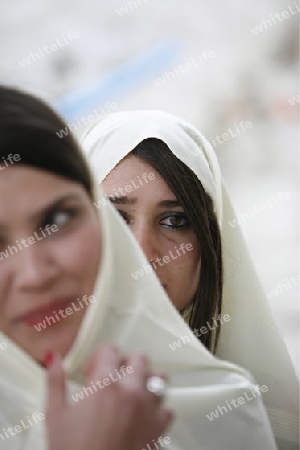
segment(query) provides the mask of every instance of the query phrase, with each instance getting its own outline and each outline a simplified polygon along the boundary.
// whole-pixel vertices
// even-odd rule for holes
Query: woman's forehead
[[[149,197],[153,197],[153,196],[166,199],[176,199],[176,196],[163,178],[153,167],[136,155],[128,155],[111,171],[102,183],[103,188],[106,195],[113,194],[113,191],[117,191],[121,193],[123,191],[130,191],[127,196],[130,198]]]
[[[23,165],[17,165],[4,170],[0,175],[0,201],[1,205],[0,216],[0,221],[6,218],[14,218],[23,216],[32,217],[42,209],[64,198],[75,196],[80,196],[83,189],[79,184],[59,176],[53,173]]]

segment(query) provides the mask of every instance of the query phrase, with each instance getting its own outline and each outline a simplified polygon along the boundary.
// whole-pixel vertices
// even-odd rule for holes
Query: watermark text
[[[66,34],[68,35],[63,35],[55,40],[55,43],[51,43],[50,45],[45,45],[42,47],[38,47],[37,52],[30,52],[29,56],[25,57],[22,61],[18,61],[22,68],[29,67],[32,63],[40,60],[46,56],[58,50],[59,49],[68,45],[74,41],[80,38],[80,33],[77,31],[74,32],[70,31]]]
[[[211,141],[213,146],[216,147],[220,144],[223,144],[224,142],[241,134],[241,132],[245,132],[247,130],[252,128],[253,124],[249,121],[246,122],[242,121],[238,124],[234,124],[234,129],[230,128],[224,133],[220,136],[221,135],[218,135],[213,138],[211,136]]]
[[[68,122],[66,127],[56,132],[56,135],[61,139],[66,136],[68,136],[70,132],[74,132],[77,131],[83,127],[87,126],[103,118],[108,114],[109,114],[116,110],[118,107],[117,103],[113,102],[106,102],[105,106],[99,106],[99,111],[95,108],[89,115],[76,118],[74,122]]]
[[[122,16],[136,9],[140,6],[149,1],[150,0],[128,0],[124,5],[117,9],[116,10],[117,14],[120,16]]]
[[[185,335],[180,335],[180,338],[169,345],[170,348],[174,351],[179,348],[183,345],[187,344],[194,340],[198,340],[201,336],[206,334],[210,331],[214,330],[220,326],[225,322],[229,322],[231,319],[230,315],[226,314],[223,316],[221,313],[217,318],[213,318],[212,323],[206,322],[205,326],[200,327],[200,329],[195,328],[187,332],[189,333]]]
[[[193,250],[193,245],[190,243],[186,244],[182,243],[179,247],[175,246],[173,251],[169,250],[168,255],[166,255],[161,258],[156,258],[155,260],[151,261],[151,264],[144,264],[142,268],[134,273],[131,273],[132,277],[136,280],[142,277],[148,273],[151,273],[153,269],[157,270],[158,266],[162,266],[169,263],[174,260],[187,253]]]
[[[251,28],[251,32],[255,35],[257,35],[290,17],[300,12],[300,4],[295,2],[293,6],[288,6],[288,9],[279,13],[277,12],[273,15],[271,14],[269,19],[266,19],[262,20],[260,24],[255,26],[254,28]]]
[[[12,165],[15,163],[20,161],[21,159],[20,155],[18,154],[10,154],[6,157],[2,157],[3,162],[0,162],[0,171],[4,170],[11,165]]]
[[[110,203],[118,203],[118,199],[125,197],[129,193],[135,190],[141,188],[145,184],[147,184],[155,179],[155,174],[152,172],[149,173],[145,171],[141,177],[138,175],[135,180],[131,180],[125,187],[120,187],[115,189],[114,188],[112,192],[98,200],[97,202],[93,202],[97,209],[101,209],[101,207],[105,206]]]
[[[4,429],[4,427],[2,432],[1,430],[0,437],[1,441],[3,442],[7,440],[11,437],[14,436],[19,433],[26,429],[27,429],[45,419],[45,417],[43,413],[38,413],[34,412],[31,417],[27,416],[26,415],[26,419],[22,420],[21,420],[20,424]]]
[[[215,57],[215,54],[213,50],[205,50],[200,54],[198,53],[188,61],[175,67],[175,65],[171,71],[165,71],[164,74],[153,81],[155,86],[159,87],[167,83],[167,82],[177,78],[188,72],[194,68],[197,67]]]
[[[242,223],[247,221],[262,213],[280,204],[285,200],[290,198],[290,192],[278,192],[276,198],[274,195],[270,198],[266,199],[264,203],[258,206],[255,206],[251,208],[248,208],[247,212],[242,212],[235,218],[231,221],[229,221],[230,226],[234,228]]]
[[[95,392],[102,389],[111,384],[117,382],[133,372],[133,366],[126,366],[122,365],[119,369],[115,369],[115,373],[110,373],[103,379],[90,382],[91,386],[85,387],[79,392],[72,396],[72,399],[76,402],[82,400]]]
[[[51,225],[47,224],[44,229],[41,227],[39,228],[40,232],[34,232],[34,236],[32,236],[27,239],[16,240],[16,245],[8,246],[5,250],[0,252],[0,261],[2,261],[17,253],[25,248],[28,248],[30,244],[31,245],[35,244],[36,242],[41,240],[49,236],[53,233],[58,231],[58,227],[54,224],[50,226]]]
[[[216,410],[205,416],[211,421],[212,421],[229,412],[233,410],[232,406],[237,409],[239,406],[244,405],[247,401],[251,401],[256,398],[260,396],[264,393],[268,392],[268,387],[265,385],[257,385],[250,389],[250,392],[244,392],[242,397],[241,395],[238,399],[232,399],[229,401],[225,401],[226,405],[218,406]]]

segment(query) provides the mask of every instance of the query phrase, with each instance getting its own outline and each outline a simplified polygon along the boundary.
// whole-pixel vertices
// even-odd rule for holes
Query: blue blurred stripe
[[[151,48],[136,56],[122,65],[104,74],[99,78],[80,89],[68,95],[54,104],[54,106],[65,119],[70,121],[74,120],[80,115],[82,116],[88,114],[92,109],[104,106],[103,103],[114,100],[119,97],[128,93],[142,84],[158,76],[172,64],[176,62],[180,49],[179,43],[170,39],[165,39],[156,44]]]

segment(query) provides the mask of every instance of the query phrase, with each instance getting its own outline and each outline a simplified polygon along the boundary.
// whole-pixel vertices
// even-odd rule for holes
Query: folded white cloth
[[[165,371],[170,375],[170,388],[166,402],[175,410],[176,419],[171,429],[164,435],[172,441],[165,447],[171,450],[214,450],[220,448],[227,450],[250,450],[257,449],[272,450],[276,448],[270,425],[259,394],[255,395],[255,386],[246,372],[235,366],[215,358],[196,340],[186,344],[184,348],[172,351],[168,345],[190,330],[167,298],[154,273],[135,281],[130,273],[147,262],[126,227],[111,206],[107,205],[101,212],[104,241],[102,264],[94,294],[97,300],[89,306],[76,341],[64,362],[68,375],[71,403],[77,393],[82,394],[84,383],[82,369],[91,352],[104,342],[115,342],[125,354],[134,350],[146,352],[152,361],[154,369]],[[0,448],[7,450],[43,450],[47,448],[44,420],[33,420],[33,413],[44,413],[45,383],[45,370],[5,336],[0,334],[0,342],[5,341],[8,347],[1,355],[0,366],[0,403],[1,407],[0,426]],[[15,435],[9,435],[8,426],[14,430],[16,426],[21,426],[21,432],[13,431]],[[245,404],[238,406],[238,398],[245,398]],[[237,407],[229,404],[233,399]],[[151,450],[156,448],[149,442]]]
[[[244,368],[252,374],[259,385],[266,385],[268,389],[262,397],[269,416],[278,447],[285,450],[298,448],[299,438],[299,383],[294,368],[270,306],[256,273],[241,231],[238,227],[231,227],[230,222],[236,217],[227,191],[222,180],[216,156],[211,146],[199,131],[187,122],[173,115],[157,111],[129,111],[112,114],[88,129],[83,139],[83,145],[96,175],[97,182],[101,183],[114,167],[143,140],[151,137],[161,139],[177,157],[191,169],[202,183],[206,191],[212,198],[221,229],[223,246],[224,270],[225,277],[222,315],[229,314],[232,319],[222,328],[216,355],[223,360],[227,360]],[[152,353],[150,349],[155,349],[153,356],[157,360],[164,340],[160,335],[152,335],[150,340],[141,347]],[[190,346],[185,346],[164,357],[168,360],[179,357],[180,365],[189,362]],[[164,328],[170,327],[170,332],[176,333],[180,330],[178,319],[173,315],[166,316],[160,325]],[[221,427],[224,416],[212,423]],[[227,448],[226,439],[222,441],[222,448]],[[198,422],[206,421],[206,413]],[[134,331],[138,332],[139,328],[136,323]],[[201,354],[209,355],[203,349]],[[266,448],[261,444],[256,448]],[[204,390],[210,386],[202,385]],[[130,284],[130,275],[126,285]],[[136,320],[133,314],[132,322]],[[190,345],[195,348],[196,343]]]
[[[135,281],[131,274],[147,262],[134,238],[113,208],[109,204],[98,210],[103,236],[102,260],[94,290],[95,302],[89,305],[75,342],[64,361],[70,393],[70,402],[75,403],[76,394],[82,395],[84,385],[83,368],[86,361],[94,350],[104,342],[115,342],[125,354],[134,350],[146,352],[152,361],[154,369],[166,371],[170,376],[170,388],[166,402],[175,410],[176,418],[171,428],[166,434],[172,442],[166,447],[170,450],[215,450],[221,448],[225,450],[251,450],[255,449],[272,450],[276,448],[272,430],[262,400],[264,393],[255,388],[255,383],[246,371],[233,364],[214,358],[196,338],[175,351],[170,350],[170,343],[191,332],[169,300],[153,272]],[[44,450],[48,448],[43,417],[45,406],[45,370],[4,334],[0,334],[0,343],[5,342],[8,347],[0,352],[0,448],[7,450]],[[276,402],[277,396],[272,404],[279,418],[278,424],[286,411],[287,426],[281,436],[285,436],[287,427],[292,428],[288,413],[293,417],[293,410],[285,399],[293,390],[287,390],[282,397],[281,409]],[[267,385],[273,396],[272,375],[277,383],[277,374],[269,374],[269,378],[264,379],[265,369],[258,383]],[[281,342],[274,327],[274,339]],[[152,450],[155,444],[147,443]],[[239,345],[244,345],[242,338]]]

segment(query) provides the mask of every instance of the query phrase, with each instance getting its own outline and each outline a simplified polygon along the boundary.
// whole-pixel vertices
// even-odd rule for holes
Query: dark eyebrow
[[[57,199],[53,202],[49,204],[44,207],[39,211],[31,216],[30,216],[29,220],[34,223],[41,221],[41,220],[49,215],[53,212],[60,208],[62,205],[68,201],[73,200],[78,200],[79,196],[76,194],[67,194]]]
[[[137,198],[129,198],[126,196],[119,196],[121,197],[111,195],[107,195],[107,198],[115,205],[131,205],[136,203],[137,202]],[[180,202],[176,199],[174,200],[164,200],[158,203],[158,207],[165,207],[163,208],[170,207],[181,207],[181,206]]]
[[[161,207],[180,207],[182,206],[180,202],[176,199],[177,200],[164,200],[160,202],[159,202],[158,206]]]
[[[135,198],[130,199],[126,196],[114,196],[111,194],[110,194],[106,196],[110,202],[116,205],[131,205],[136,203],[137,199]]]

